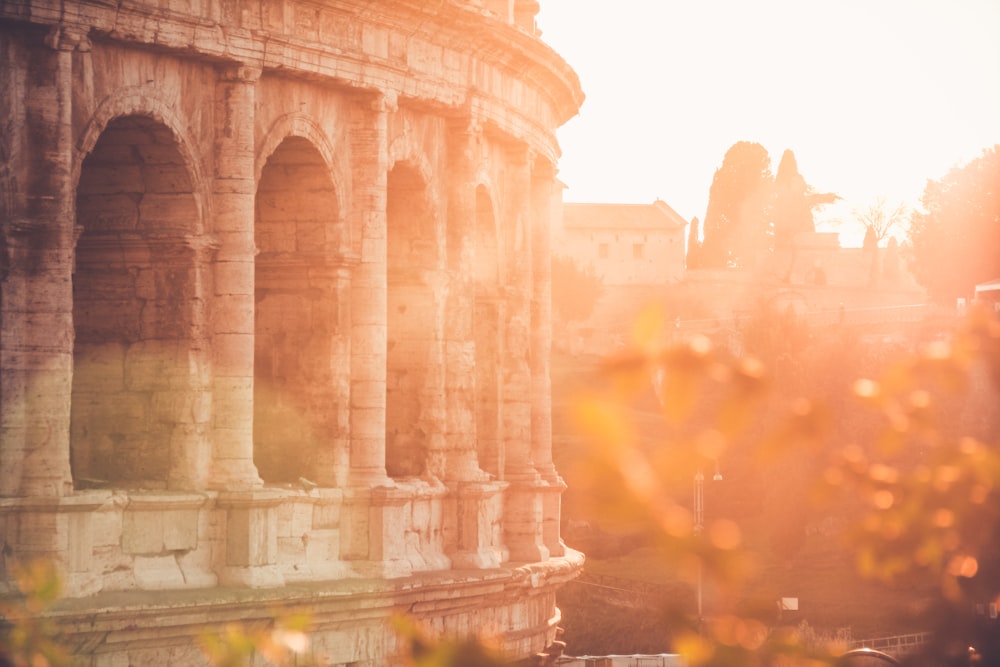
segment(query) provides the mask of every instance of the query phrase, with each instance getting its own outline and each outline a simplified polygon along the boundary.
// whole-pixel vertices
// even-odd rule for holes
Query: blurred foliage
[[[971,394],[982,391],[995,398],[1000,387],[1000,322],[993,313],[975,310],[952,334],[887,364],[878,376],[853,382],[853,404],[825,404],[822,391],[795,397],[757,357],[734,355],[702,336],[667,345],[662,313],[650,309],[637,319],[631,348],[606,360],[602,374],[575,399],[575,419],[590,446],[574,478],[587,489],[592,514],[623,531],[640,530],[655,537],[674,568],[690,581],[704,577],[717,593],[711,614],[699,619],[687,603],[669,610],[673,648],[694,665],[831,665],[847,647],[839,638],[820,635],[805,625],[776,624],[774,607],[747,605],[742,586],[761,567],[738,518],[714,511],[699,531],[694,511],[675,491],[689,488],[698,474],[710,480],[720,461],[743,456],[762,468],[772,468],[791,458],[810,461],[809,486],[785,503],[850,509],[845,537],[862,576],[933,592],[915,622],[931,633],[932,641],[907,661],[916,665],[969,665],[972,646],[976,664],[1000,664],[1000,622],[989,615],[1000,603],[1000,433],[994,414],[970,421],[960,414],[970,409],[995,414],[996,402],[974,400]],[[34,562],[15,573],[21,596],[1,603],[5,626],[2,660],[18,667],[55,667],[68,663],[48,612],[60,593],[54,568]],[[200,636],[200,645],[214,666],[233,667],[261,659],[277,666],[323,664],[308,642],[309,618],[275,616],[275,623],[260,627],[235,625]],[[406,619],[395,620],[402,663],[414,667],[491,666],[504,664],[485,638],[441,639]],[[655,446],[641,443],[630,404],[650,389],[651,380],[656,390],[659,427]],[[841,410],[868,414],[872,425],[851,439],[837,429]],[[544,664],[545,658],[537,655],[528,664]]]
[[[309,667],[317,664],[310,652],[310,641],[305,631],[310,618],[305,615],[289,615],[276,612],[273,616],[276,622],[258,626],[233,623],[227,624],[221,633],[206,631],[199,636],[199,645],[213,667],[243,667],[251,663],[252,659],[259,656],[269,664],[292,667]]]
[[[954,167],[939,180],[928,180],[921,199],[922,209],[911,216],[908,236],[914,274],[936,300],[953,305],[957,297],[971,297],[975,284],[1000,277],[1000,144],[983,150],[981,155],[964,165]]]
[[[498,649],[489,644],[486,638],[472,637],[459,640],[442,640],[429,634],[414,621],[408,617],[400,616],[394,619],[393,624],[403,644],[402,652],[406,657],[405,667],[502,667],[511,663],[500,660]]]
[[[0,645],[0,665],[18,667],[58,667],[69,663],[68,655],[59,643],[54,624],[45,612],[60,598],[61,586],[54,564],[43,560],[36,560],[13,567],[13,574],[19,593],[16,597],[0,600],[0,616],[2,620],[0,631],[3,641]]]
[[[889,364],[878,379],[862,379],[853,384],[856,405],[835,407],[870,413],[873,427],[862,442],[829,437],[838,418],[820,396],[789,398],[779,419],[772,415],[774,378],[756,357],[737,357],[700,336],[680,345],[663,346],[662,318],[653,309],[638,319],[632,348],[607,360],[602,385],[593,384],[575,399],[577,427],[590,446],[574,477],[592,491],[590,513],[606,525],[655,533],[672,565],[691,581],[702,575],[720,592],[711,617],[700,624],[688,609],[675,609],[674,648],[694,664],[812,664],[832,661],[847,648],[841,643],[805,641],[800,628],[775,627],[773,607],[755,610],[740,604],[741,586],[759,566],[738,521],[715,512],[700,532],[691,506],[678,498],[677,488],[690,488],[696,474],[710,475],[722,458],[748,455],[763,469],[792,457],[809,459],[814,473],[800,496],[786,501],[803,507],[810,502],[826,508],[851,508],[846,538],[861,574],[872,579],[937,591],[917,621],[936,638],[913,664],[967,664],[971,645],[986,664],[1000,664],[1000,623],[987,617],[990,605],[1000,603],[1000,500],[1000,455],[995,428],[981,440],[961,432],[953,412],[984,373],[1000,388],[1000,324],[990,313],[978,312],[945,342],[939,341]],[[629,407],[646,389],[654,377],[661,410],[660,438],[653,446],[641,444]]]

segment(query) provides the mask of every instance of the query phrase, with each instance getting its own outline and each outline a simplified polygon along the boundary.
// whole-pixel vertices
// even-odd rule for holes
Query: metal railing
[[[888,653],[896,657],[900,657],[912,652],[929,642],[931,635],[925,632],[886,637],[850,641],[850,648],[869,648]]]

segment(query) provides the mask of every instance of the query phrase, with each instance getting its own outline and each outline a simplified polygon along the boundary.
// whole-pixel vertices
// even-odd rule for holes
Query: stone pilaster
[[[453,334],[447,331],[446,321],[450,283],[448,272],[441,270],[425,271],[423,276],[424,286],[428,291],[434,308],[431,330],[426,333],[429,337],[423,384],[419,392],[420,418],[419,430],[423,432],[426,445],[425,474],[436,479],[445,479],[455,466],[449,446],[449,426],[447,386],[446,348]]]
[[[20,165],[24,178],[21,191],[15,194],[10,218],[2,222],[3,280],[0,316],[3,338],[0,348],[0,496],[61,496],[72,491],[69,445],[72,374],[73,325],[72,266],[75,240],[73,186],[71,177],[73,146],[71,119],[72,103],[72,52],[80,42],[57,27],[32,51],[32,79],[20,90],[9,91],[23,132],[11,142],[20,145]]]
[[[536,469],[546,485],[542,492],[542,524],[543,540],[551,556],[561,556],[566,552],[560,537],[561,496],[566,485],[557,472],[552,460],[552,423],[551,368],[550,360],[552,343],[551,279],[551,238],[556,191],[555,168],[550,162],[538,160],[532,175],[532,196],[531,219],[533,274],[531,344],[531,424],[532,458]]]
[[[275,587],[285,584],[278,562],[278,505],[284,500],[279,492],[271,489],[250,490],[220,493],[216,505],[226,513],[225,552],[225,561],[218,574],[220,584],[260,588]]]
[[[347,484],[350,472],[350,397],[351,389],[349,372],[334,373],[334,386],[330,388],[333,405],[329,406],[328,431],[330,440],[323,445],[323,449],[318,456],[319,468],[316,481],[321,485],[331,487],[342,487]],[[337,324],[332,345],[332,366],[339,369],[349,369],[351,365],[351,349],[350,338],[352,274],[357,258],[349,253],[336,264],[329,289],[337,307],[336,318]]]
[[[234,65],[220,72],[216,83],[215,106],[215,171],[213,185],[213,233],[218,245],[214,266],[213,329],[211,333],[214,364],[213,383],[213,439],[212,468],[208,482],[211,488],[244,489],[262,484],[253,462],[254,262],[254,207],[255,189],[254,166],[254,122],[256,83],[261,70]]]
[[[396,107],[392,96],[379,96],[371,106],[360,104],[355,108],[351,139],[353,162],[353,208],[351,216],[352,233],[360,259],[353,272],[351,286],[351,436],[349,484],[362,486],[388,482],[385,467],[386,362],[387,310],[387,231],[386,227],[387,145],[387,114]]]
[[[476,356],[473,322],[475,307],[475,293],[476,253],[475,249],[476,215],[476,158],[483,129],[466,118],[454,123],[449,132],[448,164],[447,269],[448,273],[445,342],[447,372],[445,391],[447,402],[446,438],[448,455],[445,478],[449,480],[484,480],[485,476],[477,462],[475,419],[475,376]]]
[[[211,351],[206,349],[203,343],[209,335],[205,306],[207,300],[201,290],[207,280],[197,279],[185,306],[185,313],[190,319],[190,341],[181,341],[182,345],[189,346],[186,356],[188,361],[184,377],[178,379],[178,386],[169,393],[172,398],[168,414],[174,419],[169,441],[170,453],[167,475],[168,489],[198,490],[206,488],[212,460],[211,415],[212,392],[211,379]],[[216,247],[210,240],[203,237],[186,237],[184,242],[165,263],[188,269],[199,274],[210,273]]]
[[[500,533],[504,483],[489,480],[478,464],[476,421],[476,365],[485,360],[477,354],[474,331],[477,256],[476,249],[476,166],[482,140],[482,127],[464,117],[453,123],[449,134],[448,171],[449,175],[447,244],[449,277],[447,297],[446,330],[447,464],[445,479],[450,492],[445,505],[444,529],[447,548],[455,568],[495,568],[506,558]]]
[[[404,502],[393,489],[385,467],[387,328],[387,224],[386,211],[388,151],[387,132],[387,115],[396,109],[394,95],[380,95],[370,103],[359,102],[354,108],[350,135],[353,171],[352,190],[351,235],[359,261],[353,268],[350,291],[351,315],[350,378],[350,441],[348,474],[343,507],[341,558],[357,569],[376,569],[379,561],[394,557],[383,549],[383,537],[398,524],[398,517]]]
[[[532,256],[531,216],[531,172],[532,156],[526,148],[517,148],[508,153],[508,190],[506,204],[508,215],[504,225],[510,231],[504,251],[510,277],[508,288],[508,308],[505,326],[505,352],[503,362],[503,402],[502,435],[505,454],[505,480],[511,484],[507,491],[504,524],[504,538],[512,561],[529,562],[542,561],[548,559],[548,550],[543,543],[541,532],[542,502],[539,490],[545,485],[534,466],[532,455],[532,391],[531,346],[532,262],[523,260]]]
[[[413,492],[409,487],[379,486],[370,488],[351,488],[345,491],[342,527],[341,558],[348,563],[357,574],[366,577],[400,577],[409,575],[413,570],[411,562],[407,557],[406,533],[411,526]]]

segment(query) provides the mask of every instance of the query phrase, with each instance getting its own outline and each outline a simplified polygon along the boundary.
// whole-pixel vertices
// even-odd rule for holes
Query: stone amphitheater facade
[[[0,0],[0,408],[0,586],[12,594],[17,566],[38,559],[56,563],[65,595],[50,613],[77,664],[99,667],[206,664],[195,638],[235,622],[262,629],[284,614],[304,614],[316,665],[396,665],[402,648],[390,619],[402,612],[441,635],[493,637],[510,659],[531,656],[553,642],[559,617],[554,592],[582,569],[583,555],[565,547],[558,532],[563,483],[551,460],[549,227],[560,206],[555,129],[577,113],[583,97],[574,71],[539,38],[533,0]]]

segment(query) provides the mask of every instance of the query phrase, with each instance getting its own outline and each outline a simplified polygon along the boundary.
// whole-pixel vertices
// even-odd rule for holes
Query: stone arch
[[[205,473],[210,390],[205,345],[205,300],[198,268],[205,263],[204,246],[195,239],[204,222],[191,164],[176,133],[153,114],[136,113],[116,116],[91,126],[102,128],[99,135],[80,144],[86,151],[79,163],[75,203],[78,230],[73,283],[74,359],[71,408],[71,467],[76,487],[103,486],[150,488],[198,488]]]
[[[211,184],[200,161],[196,158],[192,147],[199,145],[185,129],[185,125],[169,103],[156,97],[154,91],[147,89],[125,88],[102,101],[83,130],[77,144],[72,167],[72,182],[78,186],[82,165],[107,127],[114,119],[127,116],[147,116],[169,129],[176,139],[177,148],[185,166],[191,174],[192,194],[196,197],[199,225],[197,233],[206,232],[204,221],[211,220],[210,195]]]
[[[426,155],[415,147],[412,141],[405,136],[393,140],[388,149],[388,169],[390,174],[398,164],[416,174],[423,185],[426,202],[437,202],[442,200],[437,189],[437,181],[433,176],[435,172]]]
[[[387,280],[388,284],[386,402],[386,471],[393,477],[416,476],[426,472],[429,441],[441,415],[433,415],[430,396],[434,390],[434,380],[428,369],[439,330],[440,305],[435,301],[434,276],[440,262],[440,247],[432,194],[421,166],[408,161],[395,161],[387,177]]]
[[[501,324],[503,319],[500,278],[500,255],[498,219],[494,200],[485,184],[479,184],[475,191],[474,251],[475,258],[473,335],[475,343],[475,414],[477,449],[480,468],[498,478],[503,478],[504,462],[501,441],[500,410],[501,380],[497,360],[502,358]]]
[[[329,160],[308,137],[292,133],[275,145],[260,168],[255,203],[254,237],[258,253],[255,260],[254,365],[254,461],[264,482],[281,483],[296,482],[301,478],[327,485],[335,483],[335,444],[346,435],[349,386],[348,338],[349,286],[343,255],[346,246],[340,199],[328,168]]]
[[[326,170],[335,188],[339,185],[347,182],[342,163],[338,158],[332,142],[319,124],[305,113],[288,113],[277,118],[261,141],[255,164],[255,182],[259,183],[266,164],[277,148],[288,138],[298,137],[307,140],[322,158]],[[336,250],[342,253],[347,252],[350,247],[350,228],[342,222],[346,220],[346,200],[338,196],[337,201],[336,221],[343,227],[339,232],[343,238],[341,247]]]

